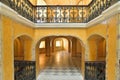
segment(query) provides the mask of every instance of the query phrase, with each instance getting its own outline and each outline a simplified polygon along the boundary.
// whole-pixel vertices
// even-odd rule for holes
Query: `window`
[[[56,47],[60,47],[61,45],[61,41],[56,41]]]
[[[40,46],[39,44],[39,48],[45,48],[45,41],[41,41]]]

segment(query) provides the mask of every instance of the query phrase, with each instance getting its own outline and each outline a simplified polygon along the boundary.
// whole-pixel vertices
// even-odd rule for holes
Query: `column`
[[[51,39],[47,38],[46,37],[45,42],[46,54],[46,56],[50,56],[50,40]]]
[[[117,42],[118,40],[117,44],[118,42],[117,49],[117,80],[120,80],[120,74],[119,76],[120,72],[120,15],[119,13],[118,26],[118,38]]]
[[[71,53],[71,43],[69,39],[68,42],[68,52]]]
[[[73,57],[76,56],[76,49],[77,51],[76,47],[77,47],[76,43],[77,39],[76,38],[72,38],[72,55]]]

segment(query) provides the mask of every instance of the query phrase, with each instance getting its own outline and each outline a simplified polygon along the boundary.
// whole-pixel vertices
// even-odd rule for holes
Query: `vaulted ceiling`
[[[28,0],[34,5],[87,5],[93,0]]]

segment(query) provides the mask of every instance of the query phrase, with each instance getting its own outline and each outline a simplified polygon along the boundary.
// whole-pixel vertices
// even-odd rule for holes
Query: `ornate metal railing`
[[[38,23],[44,23],[42,22],[49,23],[81,23],[86,21],[84,20],[86,17],[86,15],[87,13],[86,14],[87,6],[73,6],[75,5],[69,6],[71,5],[67,6],[63,6],[65,5],[59,6],[54,6],[50,5],[52,6],[48,5],[50,6],[36,6],[35,10],[36,10],[35,18],[35,22]]]
[[[85,80],[105,80],[105,69],[106,65],[104,61],[103,62],[101,61],[96,62],[98,61],[89,61],[85,63]]]
[[[88,22],[93,19],[100,15],[102,12],[114,4],[118,1],[120,1],[120,0],[93,0],[89,6],[88,7],[88,13],[90,14],[87,15],[86,22]]]
[[[34,21],[34,6],[27,0],[0,0],[0,2],[1,2],[5,4],[17,12],[24,17],[32,21]]]
[[[92,2],[88,5],[87,6],[81,5],[82,6],[76,5],[65,5],[67,6],[61,5],[50,5],[38,6],[34,6],[28,1],[30,0],[0,0],[0,2],[1,2],[7,5],[16,11],[21,15],[26,18],[36,23],[84,23],[88,22],[98,16],[105,10],[118,1],[120,1],[120,0],[92,0]]]
[[[14,73],[14,80],[36,80],[36,76],[35,65],[35,61],[14,61],[14,70],[15,68]]]

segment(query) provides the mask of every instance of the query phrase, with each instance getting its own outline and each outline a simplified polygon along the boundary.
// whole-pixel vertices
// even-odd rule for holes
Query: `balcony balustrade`
[[[36,80],[36,72],[35,61],[14,61],[14,80]]]
[[[0,0],[0,2],[1,2],[8,6],[17,12],[22,16],[26,18],[35,23],[86,23],[100,15],[101,13],[112,5],[119,1],[120,1],[120,0],[92,0],[92,2],[88,5],[53,5],[35,6],[30,3],[29,0]]]
[[[105,70],[106,65],[104,61],[89,61],[85,63],[85,80],[105,80],[105,72],[106,68]]]

